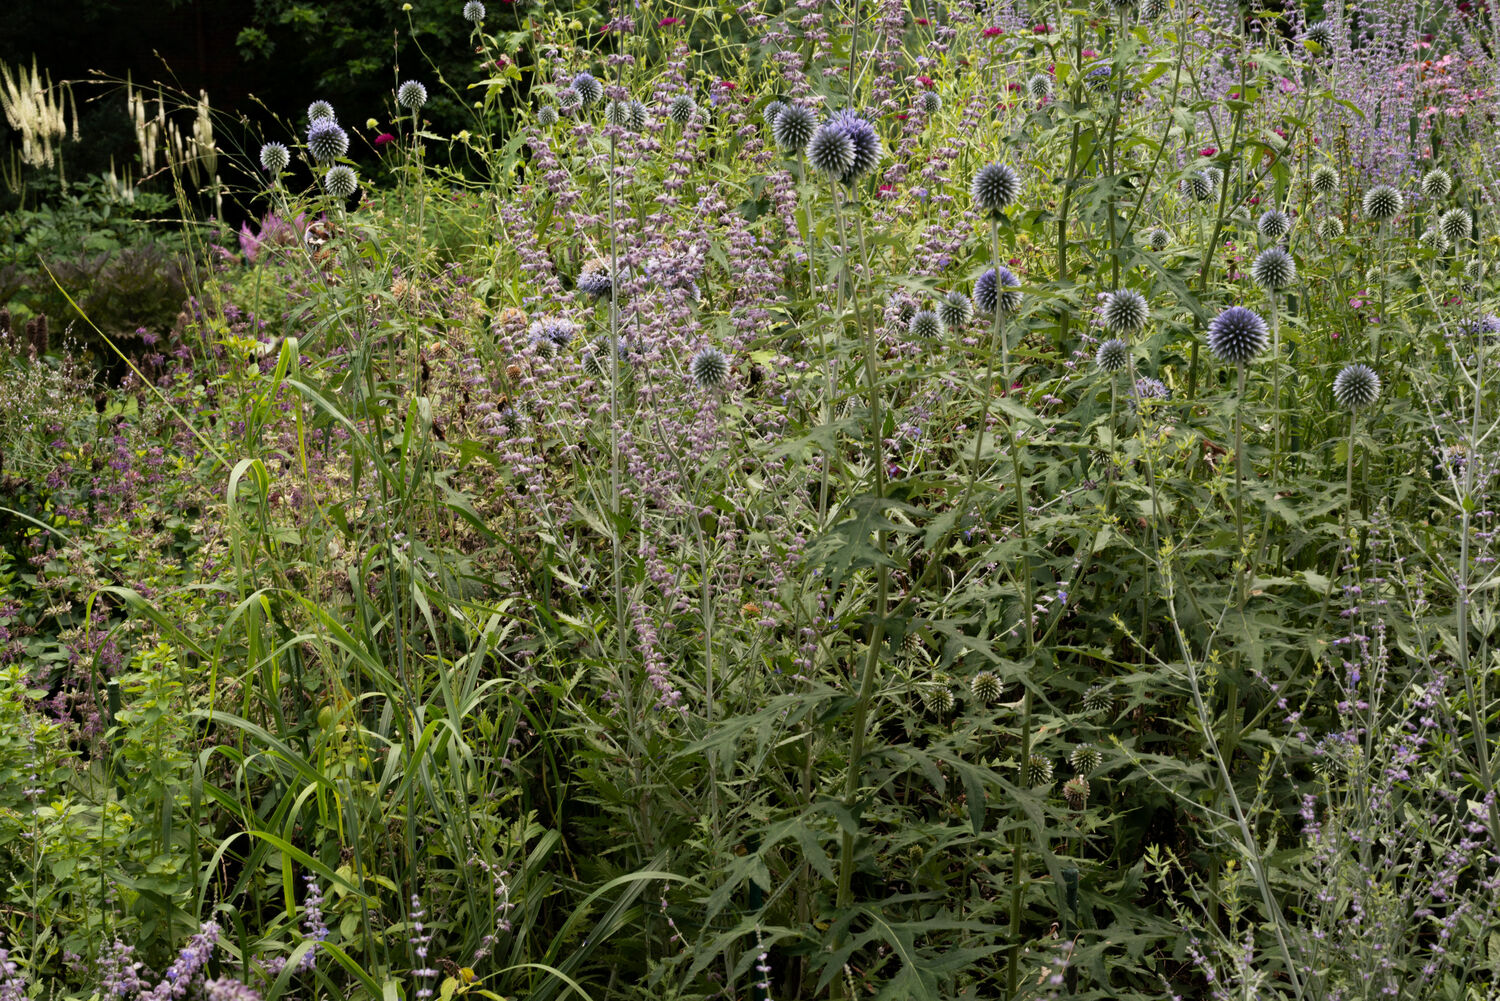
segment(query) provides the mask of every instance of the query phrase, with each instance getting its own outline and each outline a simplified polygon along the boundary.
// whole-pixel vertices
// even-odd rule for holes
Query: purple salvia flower
[[[180,951],[176,960],[168,967],[162,980],[153,990],[140,996],[149,1001],[164,1001],[186,997],[191,983],[205,967],[214,949],[220,930],[216,923],[211,920],[203,923],[199,933],[193,936]]]

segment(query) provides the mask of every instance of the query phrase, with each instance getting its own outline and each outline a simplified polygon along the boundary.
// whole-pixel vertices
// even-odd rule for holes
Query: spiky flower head
[[[1144,406],[1148,413],[1156,401],[1165,401],[1171,399],[1171,393],[1165,384],[1158,379],[1147,377],[1137,379],[1130,395],[1130,404],[1132,411],[1139,412]]]
[[[1494,340],[1496,334],[1500,334],[1500,318],[1493,314],[1487,314],[1467,321],[1462,324],[1463,331],[1471,337],[1490,343]]]
[[[1356,363],[1345,366],[1337,375],[1333,383],[1333,395],[1336,403],[1341,407],[1352,411],[1373,404],[1378,398],[1381,386],[1381,382],[1377,374],[1368,366]]]
[[[407,80],[400,85],[397,92],[397,101],[401,106],[413,111],[417,111],[424,106],[428,98],[427,90],[421,82],[414,80]]]
[[[772,100],[763,109],[762,114],[763,120],[767,126],[772,127],[774,132],[775,121],[782,111],[786,110],[787,106],[785,103],[779,100]]]
[[[914,312],[908,323],[908,332],[912,337],[920,339],[934,339],[940,337],[943,333],[944,329],[942,321],[938,313],[930,309],[922,309]]]
[[[1209,165],[1202,168],[1201,172],[1209,181],[1211,186],[1216,188],[1222,183],[1224,176],[1223,170],[1214,165]]]
[[[853,166],[855,155],[854,142],[844,130],[826,122],[818,128],[806,145],[806,153],[809,163],[816,169],[834,178],[842,178]]]
[[[1032,76],[1027,80],[1026,89],[1031,100],[1036,103],[1042,103],[1052,92],[1053,86],[1052,79],[1048,74],[1039,73]]]
[[[1423,177],[1421,183],[1421,188],[1425,197],[1431,200],[1438,200],[1446,197],[1452,191],[1452,178],[1447,172],[1441,169],[1435,168],[1428,171]]]
[[[328,194],[340,200],[346,199],[358,190],[358,179],[353,169],[345,165],[340,164],[332,167],[325,173],[323,180],[324,187]]]
[[[1340,238],[1344,235],[1345,229],[1344,224],[1337,216],[1329,215],[1319,222],[1319,234],[1325,241],[1332,241]]]
[[[1471,232],[1472,220],[1467,210],[1462,208],[1453,208],[1444,213],[1441,217],[1439,225],[1444,236],[1451,242],[1456,244],[1468,238]]]
[[[1317,194],[1324,195],[1331,194],[1337,191],[1340,181],[1339,173],[1333,166],[1321,164],[1313,168],[1310,177],[1310,186],[1312,191]]]
[[[939,304],[938,309],[938,315],[945,328],[959,328],[969,321],[973,314],[973,305],[969,297],[961,291],[955,289],[948,292]]]
[[[648,123],[648,111],[644,103],[637,99],[629,100],[628,116],[628,126],[633,132],[643,132]]]
[[[942,100],[939,94],[934,91],[923,91],[917,103],[918,107],[924,115],[933,116],[940,112],[942,108]]]
[[[998,311],[1003,315],[1014,314],[1020,307],[1021,293],[1014,290],[1022,284],[1016,276],[1005,267],[1001,267],[997,270],[992,268],[983,273],[975,282],[973,300],[979,312],[986,316],[992,316]]]
[[[571,114],[580,109],[583,103],[582,96],[578,90],[572,86],[568,85],[559,89],[557,95],[559,109],[565,114]]]
[[[971,192],[976,208],[997,214],[1011,204],[1019,194],[1020,182],[1015,170],[1005,164],[993,163],[981,168],[974,174],[971,185]]]
[[[326,163],[339,159],[347,152],[349,141],[347,133],[335,121],[325,118],[316,121],[309,130],[307,144],[310,152],[317,162]]]
[[[920,691],[922,701],[927,711],[938,716],[946,716],[952,712],[955,707],[955,701],[952,691],[946,684],[937,683],[924,686]]]
[[[727,384],[730,366],[728,357],[716,347],[708,346],[698,351],[691,360],[690,367],[691,379],[701,388],[709,390],[719,390]]]
[[[1049,785],[1053,779],[1053,763],[1047,756],[1035,753],[1030,755],[1027,765],[1026,774],[1028,785],[1039,786]]]
[[[621,100],[610,100],[605,107],[605,120],[610,125],[622,128],[628,127],[629,121],[629,107],[628,102]]]
[[[478,0],[468,0],[462,10],[463,18],[475,24],[479,24],[485,19],[486,11],[484,4]]]
[[[1404,199],[1398,190],[1389,185],[1382,184],[1369,189],[1363,197],[1362,205],[1364,214],[1370,219],[1382,222],[1390,219],[1399,214],[1404,206]]]
[[[1116,333],[1127,334],[1135,333],[1143,328],[1149,318],[1149,306],[1142,294],[1130,289],[1120,289],[1106,295],[1101,315],[1104,326],[1109,330]]]
[[[315,100],[308,106],[307,117],[309,125],[323,119],[335,121],[336,117],[333,106],[327,100]]]
[[[589,107],[600,101],[604,94],[603,85],[587,71],[582,71],[575,75],[571,82],[571,86],[578,92],[583,107]]]
[[[1420,245],[1440,253],[1444,253],[1449,249],[1450,241],[1439,226],[1432,226],[1425,230],[1419,235],[1418,240]]]
[[[1149,249],[1158,253],[1166,250],[1170,242],[1170,234],[1163,228],[1157,227],[1149,230],[1144,234],[1144,240]]]
[[[1326,22],[1320,21],[1308,26],[1302,36],[1304,40],[1315,43],[1321,50],[1326,51],[1331,48],[1333,37],[1332,27]]]
[[[1292,223],[1291,217],[1283,210],[1272,208],[1264,212],[1258,220],[1257,227],[1260,234],[1267,239],[1275,241],[1285,237],[1290,231]]]
[[[793,156],[800,155],[808,146],[818,127],[816,115],[812,109],[796,104],[787,106],[772,125],[773,137],[777,145],[783,152]]]
[[[833,116],[828,124],[843,131],[850,139],[853,151],[853,159],[840,180],[850,185],[861,176],[872,171],[885,155],[883,145],[872,124],[853,110],[844,110]]]
[[[1210,322],[1207,339],[1209,350],[1222,362],[1229,364],[1245,364],[1251,361],[1266,348],[1268,341],[1268,329],[1264,320],[1255,312],[1246,307],[1236,305],[1224,310]]]
[[[1062,796],[1070,808],[1076,811],[1081,811],[1086,809],[1090,791],[1090,784],[1086,777],[1080,776],[1074,776],[1064,783],[1062,789]]]
[[[1140,15],[1147,20],[1155,20],[1166,14],[1169,8],[1169,0],[1142,0],[1140,7]]]
[[[1295,260],[1289,252],[1280,246],[1271,246],[1262,251],[1256,258],[1251,267],[1251,277],[1261,287],[1270,291],[1276,291],[1293,283],[1297,276]]]
[[[1111,374],[1125,368],[1129,362],[1130,352],[1126,342],[1117,338],[1112,338],[1103,342],[1099,347],[1096,354],[1096,363],[1101,370]]]
[[[685,125],[690,121],[696,110],[696,102],[690,94],[681,94],[673,98],[668,107],[668,117],[680,126]]]
[[[1097,684],[1088,688],[1084,693],[1082,703],[1084,712],[1091,715],[1096,715],[1109,711],[1113,706],[1113,701],[1105,685]]]
[[[577,289],[597,299],[610,295],[613,284],[608,260],[594,258],[584,264],[577,281]]]
[[[1180,190],[1186,196],[1198,201],[1203,201],[1208,199],[1214,194],[1215,182],[1207,170],[1195,170],[1180,181]]]
[[[1465,265],[1465,275],[1471,281],[1476,282],[1480,281],[1484,273],[1484,261],[1480,258],[1476,257],[1468,260]]]
[[[1102,753],[1092,745],[1079,743],[1071,752],[1069,760],[1072,767],[1081,775],[1091,774],[1102,762]]]
[[[556,107],[549,105],[543,105],[537,112],[537,119],[538,125],[544,128],[549,128],[556,124],[559,117]]]
[[[559,351],[569,344],[579,329],[577,324],[560,318],[553,317],[536,320],[527,328],[532,341],[544,354]]]
[[[586,373],[597,379],[611,375],[611,367],[609,338],[601,337],[588,347],[582,354],[582,365]],[[628,375],[632,360],[630,353],[627,349],[624,341],[616,339],[615,344],[615,353],[619,370],[624,375]]]
[[[287,168],[290,160],[290,155],[286,145],[275,141],[263,144],[260,153],[260,163],[269,173],[278,174]]]
[[[1085,77],[1085,81],[1092,90],[1099,92],[1107,92],[1110,88],[1112,76],[1112,68],[1108,66],[1099,66],[1089,70]]]
[[[971,679],[970,686],[971,694],[975,701],[984,704],[992,703],[998,699],[1001,691],[1001,685],[999,679],[993,672],[984,671],[977,674]]]

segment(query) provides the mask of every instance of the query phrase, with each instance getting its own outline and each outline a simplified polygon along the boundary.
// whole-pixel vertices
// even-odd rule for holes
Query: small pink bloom
[[[931,22],[926,18],[915,18],[915,23],[922,26],[928,26]]]
[[[376,146],[382,146],[395,140],[394,135],[389,133],[380,133],[374,140]]]
[[[983,35],[988,38],[1003,36],[1003,29],[996,26],[992,26],[984,29]]]
[[[664,28],[674,26],[682,23],[681,19],[676,17],[664,17],[658,22],[658,26]]]
[[[1036,34],[1047,34],[1051,32],[1050,26],[1044,22],[1035,25],[1032,30]]]
[[[1205,147],[1200,150],[1200,155],[1204,157],[1210,157],[1215,155],[1218,151],[1218,148],[1209,146],[1211,147]]]
[[[931,77],[923,76],[917,76],[916,79],[917,83],[926,88],[933,88],[935,84]]]

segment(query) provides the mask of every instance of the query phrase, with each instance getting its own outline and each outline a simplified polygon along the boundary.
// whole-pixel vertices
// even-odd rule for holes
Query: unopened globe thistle
[[[694,382],[701,388],[709,390],[719,390],[727,384],[730,366],[728,357],[716,347],[709,346],[703,348],[695,354],[690,363],[690,375]]]
[[[1213,195],[1215,184],[1211,176],[1204,170],[1195,170],[1180,181],[1180,190],[1186,196],[1198,201],[1205,201]]]
[[[1447,172],[1441,169],[1434,168],[1424,175],[1421,182],[1422,191],[1425,197],[1431,200],[1438,200],[1446,197],[1452,189],[1452,178]]]
[[[927,711],[938,716],[946,716],[952,712],[955,706],[955,701],[952,691],[946,684],[931,684],[923,687],[920,692],[922,701]]]
[[[1312,191],[1317,194],[1327,195],[1336,192],[1339,186],[1340,180],[1338,171],[1330,165],[1321,164],[1313,168],[1310,177],[1310,186]]]
[[[861,176],[872,171],[884,156],[883,144],[871,123],[852,110],[846,110],[834,115],[828,125],[840,129],[850,140],[853,152],[852,160],[840,180],[850,185]]]
[[[808,146],[818,127],[815,113],[809,108],[799,105],[789,105],[777,118],[772,127],[773,138],[779,148],[784,152],[793,156],[800,155]]]
[[[1484,263],[1482,259],[1476,257],[1468,260],[1465,265],[1465,274],[1468,279],[1473,282],[1478,282],[1482,279],[1484,272]]]
[[[939,94],[934,91],[923,91],[917,103],[919,108],[924,115],[930,116],[938,114],[942,108],[942,100]]]
[[[1096,364],[1103,371],[1111,374],[1125,368],[1129,364],[1130,352],[1128,346],[1122,339],[1112,338],[1103,342],[1099,347],[1096,353]]]
[[[1444,213],[1440,219],[1439,226],[1444,236],[1452,243],[1457,244],[1469,237],[1472,225],[1472,220],[1467,210],[1460,208],[1453,208]]]
[[[971,679],[970,686],[971,694],[975,701],[984,704],[992,703],[998,699],[1001,691],[1001,685],[999,679],[993,672],[985,671],[977,674]]]
[[[571,114],[580,109],[583,103],[581,93],[570,85],[559,89],[557,95],[559,109],[565,114]]]
[[[1102,308],[1101,317],[1105,328],[1115,333],[1130,334],[1143,329],[1149,317],[1149,306],[1142,294],[1130,289],[1119,289],[1107,295]]]
[[[1028,760],[1026,774],[1028,784],[1034,786],[1049,785],[1053,779],[1053,762],[1043,754],[1031,754]]]
[[[1026,84],[1026,90],[1031,100],[1036,103],[1042,103],[1052,92],[1053,85],[1051,77],[1046,74],[1038,73],[1029,78]]]
[[[557,109],[551,105],[544,105],[537,111],[537,121],[540,126],[544,128],[549,128],[557,123],[559,117]]]
[[[1064,783],[1062,789],[1062,795],[1065,801],[1071,809],[1078,811],[1086,809],[1088,799],[1091,791],[1089,782],[1084,776],[1074,776]]]
[[[347,133],[332,119],[324,118],[316,121],[309,130],[307,144],[310,152],[316,161],[323,163],[334,161],[343,156],[347,152],[349,141]]]
[[[1137,379],[1130,395],[1130,404],[1132,411],[1139,412],[1143,406],[1149,411],[1153,403],[1171,399],[1171,393],[1167,386],[1158,379],[1147,377]]]
[[[1446,252],[1449,248],[1450,242],[1442,230],[1436,225],[1423,231],[1418,238],[1420,245],[1440,253]]]
[[[1142,0],[1140,7],[1140,13],[1143,18],[1150,20],[1155,20],[1167,13],[1169,6],[1169,0]]]
[[[1102,762],[1102,753],[1094,746],[1087,744],[1077,744],[1070,755],[1069,761],[1074,770],[1081,775],[1091,774]]]
[[[1270,291],[1279,290],[1293,283],[1297,276],[1295,260],[1289,252],[1280,246],[1273,246],[1265,249],[1257,256],[1251,267],[1251,277],[1261,287]]]
[[[942,320],[936,311],[929,309],[922,309],[914,312],[908,323],[908,333],[913,337],[919,339],[934,339],[940,337],[944,331]]]
[[[1170,234],[1163,228],[1157,227],[1149,230],[1144,234],[1144,241],[1150,250],[1159,253],[1167,249],[1170,242]]]
[[[622,128],[628,127],[629,121],[629,106],[627,102],[622,100],[610,100],[605,107],[605,120],[610,125]]]
[[[645,104],[639,100],[633,99],[629,102],[628,124],[631,131],[642,132],[647,127],[649,116]]]
[[[1020,291],[1014,291],[1022,284],[1016,276],[1005,267],[1001,267],[997,270],[992,268],[983,273],[975,282],[973,300],[979,313],[986,316],[993,316],[997,311],[1004,315],[1014,314],[1020,307],[1021,297]]]
[[[325,100],[312,101],[308,108],[307,115],[309,125],[323,119],[335,121],[336,117],[332,104]]]
[[[1004,164],[992,163],[981,168],[974,174],[971,185],[971,194],[977,208],[992,212],[1000,212],[1012,203],[1019,193],[1020,187],[1019,177],[1014,169]]]
[[[324,188],[330,196],[340,199],[346,199],[358,190],[358,182],[356,174],[349,166],[339,164],[332,167],[325,173],[323,180]]]
[[[807,160],[814,168],[834,178],[842,178],[853,165],[855,154],[853,141],[843,130],[830,124],[824,124],[818,128],[806,145]]]
[[[595,258],[585,263],[577,279],[577,289],[597,299],[610,295],[613,283],[608,261],[601,258]]]
[[[268,171],[273,174],[278,174],[287,168],[290,160],[290,153],[284,144],[274,141],[263,144],[260,153],[260,163]]]
[[[401,106],[413,111],[417,111],[424,106],[428,98],[427,90],[421,82],[414,80],[407,80],[400,85],[397,92],[397,101]]]
[[[1231,306],[1223,311],[1210,322],[1207,339],[1209,350],[1222,362],[1229,364],[1245,364],[1251,361],[1266,348],[1268,341],[1268,330],[1265,321],[1254,311],[1242,306]]]
[[[1380,378],[1369,366],[1355,363],[1344,367],[1335,378],[1333,385],[1333,394],[1335,401],[1340,407],[1350,410],[1354,410],[1371,405],[1377,400],[1381,386]]]
[[[973,314],[973,304],[967,295],[956,289],[948,292],[939,304],[938,309],[938,315],[945,328],[959,328],[969,321]]]
[[[1389,220],[1399,214],[1404,206],[1404,200],[1400,192],[1390,185],[1381,184],[1369,189],[1363,197],[1362,205],[1364,214],[1370,219],[1381,222]]]
[[[1325,51],[1332,47],[1333,33],[1331,26],[1326,22],[1317,22],[1308,26],[1304,32],[1303,39],[1314,43],[1321,49]]]
[[[1341,220],[1336,216],[1330,215],[1321,220],[1319,224],[1319,234],[1325,241],[1332,241],[1340,238],[1344,235],[1345,227]]]
[[[1108,711],[1113,708],[1113,700],[1105,686],[1096,684],[1088,688],[1084,693],[1082,704],[1084,712],[1091,715],[1097,715]]]
[[[1212,187],[1216,188],[1222,183],[1224,176],[1223,171],[1217,166],[1209,165],[1202,168],[1201,172],[1207,179]]]
[[[485,5],[477,0],[469,0],[465,4],[462,10],[463,18],[475,24],[481,23],[484,19],[486,15]]]
[[[774,129],[775,121],[782,111],[786,110],[787,106],[785,103],[779,100],[773,100],[764,107],[762,112],[763,122]]]
[[[1275,241],[1285,237],[1290,231],[1292,223],[1291,217],[1283,210],[1272,208],[1263,213],[1258,220],[1257,227],[1260,234],[1267,239]]]
[[[696,103],[691,95],[681,94],[673,98],[668,107],[668,117],[680,126],[688,123],[696,110]]]
[[[582,71],[575,75],[571,82],[571,86],[578,92],[581,102],[584,107],[592,106],[603,98],[603,86],[596,78],[586,71]]]

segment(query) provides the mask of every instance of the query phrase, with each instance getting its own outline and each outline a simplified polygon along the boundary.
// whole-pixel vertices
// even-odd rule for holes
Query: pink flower
[[[374,140],[376,146],[382,146],[395,140],[394,135],[389,133],[380,133]]]
[[[682,19],[675,17],[664,17],[658,22],[658,26],[664,28],[674,26],[682,23]]]
[[[993,26],[984,29],[983,35],[988,38],[1003,36],[1003,29],[997,26]]]
[[[1044,22],[1035,25],[1032,30],[1036,34],[1047,34],[1051,32],[1050,26]]]
[[[1209,146],[1211,147],[1204,147],[1199,151],[1201,156],[1206,157],[1214,156],[1218,152],[1218,148]]]
[[[931,22],[926,18],[915,18],[915,23],[922,26],[928,26]]]
[[[933,88],[935,85],[934,81],[929,77],[925,76],[916,76],[916,82],[926,88]]]

